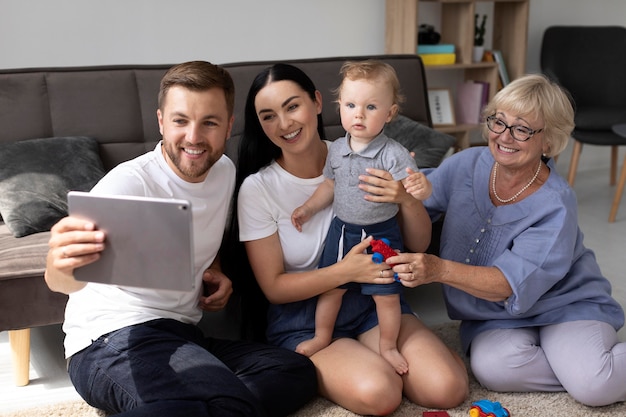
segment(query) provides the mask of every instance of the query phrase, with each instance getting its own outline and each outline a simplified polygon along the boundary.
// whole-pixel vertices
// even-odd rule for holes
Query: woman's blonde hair
[[[483,110],[483,118],[493,115],[498,111],[506,111],[522,117],[530,115],[542,117],[544,123],[543,130],[544,139],[547,146],[544,153],[549,158],[557,155],[564,150],[575,126],[573,101],[569,93],[563,88],[543,75],[539,74],[529,74],[516,79],[498,92]],[[487,139],[489,131],[485,124],[483,128],[483,136]]]

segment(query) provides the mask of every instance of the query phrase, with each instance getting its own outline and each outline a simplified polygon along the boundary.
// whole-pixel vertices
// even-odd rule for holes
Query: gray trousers
[[[566,391],[576,400],[588,406],[602,406],[626,400],[626,343],[618,340],[617,334],[613,327],[606,323],[597,321],[573,321],[559,324],[537,327],[514,329],[499,329],[486,331],[480,334],[471,343],[471,368],[478,381],[485,387],[493,391],[512,392]]]

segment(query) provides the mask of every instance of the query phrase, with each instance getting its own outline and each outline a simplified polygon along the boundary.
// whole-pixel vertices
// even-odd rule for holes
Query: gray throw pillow
[[[433,168],[439,165],[450,148],[455,144],[455,137],[437,131],[402,115],[399,114],[396,118],[386,125],[384,132],[387,136],[395,140],[405,146],[410,151],[415,153],[414,158],[419,168]]]
[[[67,192],[71,190],[89,191],[105,173],[99,154],[97,139],[86,137],[58,137],[27,140],[0,145],[0,215],[15,237],[22,237],[35,233],[49,230],[58,220],[67,215]]]

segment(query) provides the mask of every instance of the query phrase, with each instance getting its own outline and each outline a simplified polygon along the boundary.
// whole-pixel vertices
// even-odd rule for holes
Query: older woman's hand
[[[387,263],[396,265],[392,268],[404,286],[413,288],[425,284],[437,281],[437,277],[439,277],[444,264],[442,260],[436,256],[423,253],[401,253],[396,256],[391,257],[387,259]]]
[[[385,262],[396,265],[392,268],[404,286],[413,288],[425,284],[435,282],[442,283],[466,292],[478,298],[496,302],[505,300],[512,295],[512,289],[505,276],[497,267],[468,265],[443,259],[431,254],[417,253],[401,253],[396,256],[388,258]]]

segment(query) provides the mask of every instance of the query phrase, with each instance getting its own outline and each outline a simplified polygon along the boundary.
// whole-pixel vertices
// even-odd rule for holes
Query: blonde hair
[[[338,88],[333,91],[338,100],[341,94],[341,89],[343,85],[343,80],[363,80],[372,81],[379,80],[388,85],[392,93],[393,104],[397,106],[394,118],[400,109],[400,104],[404,102],[404,96],[401,94],[400,83],[395,70],[390,64],[377,60],[370,59],[365,61],[346,61],[342,66],[340,70],[342,81]]]
[[[485,118],[494,114],[498,111],[507,111],[523,117],[529,115],[542,117],[544,123],[543,134],[547,149],[544,154],[549,157],[555,156],[564,150],[575,126],[573,100],[566,90],[542,74],[529,74],[516,79],[499,91],[483,110],[483,117]],[[483,129],[483,136],[487,139],[489,131],[485,125]]]

